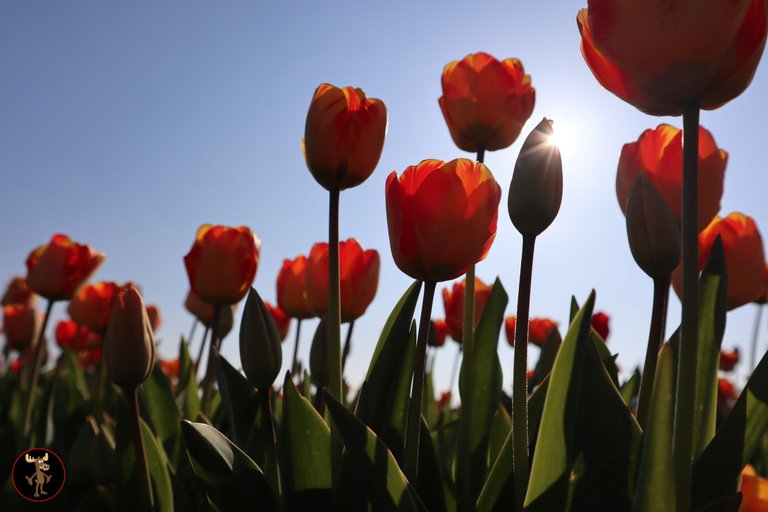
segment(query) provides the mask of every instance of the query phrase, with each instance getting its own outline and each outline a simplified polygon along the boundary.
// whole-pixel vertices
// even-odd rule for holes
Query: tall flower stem
[[[271,404],[271,399],[272,387],[259,390],[262,413],[262,421],[264,429],[267,464],[269,471],[273,489],[278,496],[282,494],[281,486],[281,482],[276,451],[276,438],[273,418]]]
[[[762,313],[765,306],[764,304],[757,304],[757,308],[753,330],[751,344],[751,350],[749,372],[751,373],[754,369],[756,364],[757,356],[757,350],[759,330],[762,317]]]
[[[208,360],[206,373],[204,379],[202,404],[201,409],[204,414],[210,415],[210,409],[212,397],[212,388],[214,372],[214,365],[219,348],[217,335],[221,306],[216,305],[214,308],[214,313],[211,328],[211,334],[209,348]]]
[[[641,428],[646,429],[650,408],[652,391],[659,351],[664,338],[670,281],[670,276],[654,278],[654,291],[651,323],[645,360],[639,394],[637,417]]]
[[[341,321],[340,302],[340,273],[339,250],[339,213],[340,191],[337,187],[330,191],[329,208],[329,302],[327,327],[328,331],[328,370],[330,380],[328,390],[337,400],[343,403],[341,355],[341,340],[340,325]],[[335,476],[340,461],[341,453],[343,447],[340,433],[334,422],[331,422],[331,441],[332,469]]]
[[[294,347],[293,357],[291,367],[291,374],[296,376],[297,372],[297,359],[299,348],[300,336],[302,320],[303,319],[299,318],[297,320],[295,340]],[[298,377],[301,379],[301,376]]]
[[[462,357],[462,351],[463,353],[462,345],[459,345],[454,360],[450,379],[449,384],[448,391],[452,393],[458,374],[459,363]]]
[[[50,318],[53,305],[55,301],[49,299],[47,303],[46,310],[42,326],[39,332],[34,355],[34,365],[25,409],[24,424],[24,437],[29,443],[31,440],[31,427],[32,409],[37,388],[42,360],[42,347],[45,342],[45,332]]]
[[[154,505],[153,491],[152,489],[148,464],[145,452],[139,407],[138,396],[138,387],[131,390],[125,390],[125,396],[129,406],[131,425],[131,432],[135,453],[135,458],[141,478],[144,496],[144,503],[148,505],[144,510],[151,510]]]
[[[351,348],[351,339],[355,321],[349,322],[349,324],[343,349],[342,358],[342,375],[346,365],[347,358],[350,352]]]
[[[194,317],[192,325],[190,329],[190,331],[186,341],[188,345],[191,343],[199,321],[196,316]]]
[[[431,312],[434,298],[436,283],[431,281],[426,281],[424,291],[417,343],[415,349],[414,364],[412,384],[407,420],[405,449],[406,455],[405,473],[410,482],[416,482],[418,471],[418,465],[419,445],[424,385],[427,341],[429,333]]]
[[[206,344],[206,342],[210,328],[206,325],[203,335],[201,343],[196,360],[195,365],[195,370],[199,369],[202,361],[202,358]]]
[[[693,423],[695,395],[698,331],[698,227],[697,223],[698,209],[698,154],[699,106],[697,102],[692,102],[683,106],[683,176],[682,199],[682,313],[675,410],[673,446],[678,502],[678,510],[690,510],[690,500],[693,441]]]
[[[529,455],[527,398],[528,393],[527,384],[527,353],[530,300],[535,241],[537,237],[530,235],[524,235],[523,240],[516,321],[514,352],[513,383],[512,408],[513,432],[513,446],[514,450],[513,461],[516,510],[522,512],[529,479]]]

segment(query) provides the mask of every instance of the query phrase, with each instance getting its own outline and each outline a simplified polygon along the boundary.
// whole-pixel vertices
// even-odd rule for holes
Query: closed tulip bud
[[[310,351],[309,365],[311,381],[319,388],[327,387],[329,383],[330,379],[328,367],[328,352],[327,319],[325,316],[319,323],[314,335]]]
[[[544,118],[526,138],[516,162],[508,196],[508,207],[510,218],[518,231],[523,235],[538,236],[553,222],[559,211],[562,198],[562,164],[559,149],[552,142],[553,129],[551,121]]]
[[[42,318],[39,312],[35,308],[22,304],[15,304],[3,307],[3,329],[7,342],[9,348],[21,352],[33,346],[37,342],[42,324]]]
[[[16,276],[8,283],[0,305],[5,306],[15,304],[24,304],[30,306],[34,306],[36,297],[27,285],[26,278],[22,276]]]
[[[270,388],[278,375],[282,364],[282,352],[278,330],[267,307],[254,288],[250,288],[245,304],[240,327],[240,356],[243,369],[250,383],[257,389],[262,390]]]
[[[652,278],[663,278],[669,276],[679,263],[680,257],[680,234],[677,222],[668,204],[650,180],[640,173],[636,178],[629,195],[626,207],[626,226],[629,243],[632,255],[639,267]]]
[[[230,333],[234,326],[234,318],[236,310],[236,304],[228,307],[222,307],[219,313],[217,331],[216,335],[218,339],[222,340]]]
[[[26,263],[28,271],[27,278],[27,284],[32,291],[50,300],[66,300],[70,299],[83,282],[87,280],[104,260],[106,254],[92,250],[90,246],[74,243],[67,235],[57,234],[51,238],[50,242],[35,249],[28,257]]]
[[[69,315],[79,324],[103,336],[109,325],[114,301],[121,288],[119,284],[112,282],[96,282],[98,283],[87,284],[81,287],[69,303],[68,310]]]
[[[114,302],[109,325],[104,342],[104,357],[108,376],[112,382],[127,391],[133,390],[146,380],[150,373],[155,362],[155,343],[153,331],[141,296],[135,288],[123,288],[118,294]]]
[[[361,89],[350,87],[338,88],[329,84],[322,84],[316,89],[306,117],[305,134],[302,145],[307,166],[318,183],[328,190],[341,190],[357,186],[370,176],[378,163],[383,147],[387,123],[387,113],[384,103],[380,100],[367,97]]]

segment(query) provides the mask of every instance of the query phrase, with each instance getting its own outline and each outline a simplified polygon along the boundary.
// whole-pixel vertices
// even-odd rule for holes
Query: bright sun
[[[572,153],[577,149],[578,143],[578,135],[573,131],[568,123],[561,120],[555,120],[552,125],[553,133],[549,139],[550,144],[555,145],[560,149],[561,153]]]

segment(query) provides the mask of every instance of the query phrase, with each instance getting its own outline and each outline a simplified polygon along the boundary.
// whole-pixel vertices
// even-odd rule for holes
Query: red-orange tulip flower
[[[179,376],[180,362],[178,358],[174,359],[160,359],[159,362],[160,367],[163,372],[169,380],[178,378]]]
[[[265,301],[265,305],[272,317],[276,326],[281,342],[284,341],[287,336],[290,325],[291,317],[279,306],[274,306],[268,302]]]
[[[449,333],[454,340],[460,343],[463,343],[463,318],[466,281],[465,279],[460,282],[454,283],[450,291],[447,287],[442,291],[445,310],[445,320]],[[475,278],[474,324],[473,329],[477,325],[490,295],[492,287],[482,282],[479,278]]]
[[[303,147],[306,163],[315,180],[328,190],[338,189],[342,190],[359,185],[371,175],[379,160],[383,147],[387,123],[387,113],[384,103],[380,100],[367,97],[361,89],[350,87],[338,88],[332,85],[323,83],[316,89],[307,114]]]
[[[729,412],[733,405],[738,398],[738,394],[733,383],[725,377],[718,377],[718,395],[717,400],[719,406]]]
[[[146,308],[151,327],[152,325],[153,332],[157,332],[162,324],[162,316],[159,307],[155,305],[148,305]]]
[[[55,327],[55,338],[58,345],[63,349],[65,348],[74,351],[78,351],[100,345],[101,341],[99,336],[92,332],[85,326],[79,325],[75,320],[60,320]]]
[[[768,303],[768,261],[765,266],[764,273],[765,292],[763,293],[762,297],[758,298],[755,302],[759,304],[766,304],[767,301]]]
[[[739,489],[742,494],[742,501],[738,512],[763,512],[768,510],[768,480],[757,475],[753,466],[748,464],[742,471],[740,489]]]
[[[721,350],[720,354],[719,363],[719,369],[726,372],[729,372],[733,370],[735,366],[739,361],[739,357],[740,355],[738,347],[735,347],[732,351],[728,352]]]
[[[390,174],[386,183],[386,206],[390,245],[395,262],[404,273],[416,279],[430,281],[444,281],[460,277],[473,265],[485,258],[495,237],[501,189],[485,165],[468,159],[456,159],[446,163],[439,160],[425,160],[417,165],[408,167],[398,179],[396,171]]]
[[[514,347],[515,338],[516,320],[516,316],[510,316],[505,319],[505,332],[507,341],[510,346]]]
[[[363,315],[375,296],[378,285],[380,265],[380,260],[378,252],[372,249],[364,251],[354,237],[339,243],[340,273],[341,322],[351,322]],[[329,286],[328,273],[329,266],[328,259],[328,243],[315,243],[311,249],[306,269],[306,289],[308,302],[311,308],[319,315],[325,315],[328,311]]]
[[[440,319],[436,319],[431,321],[428,340],[427,341],[428,345],[436,348],[444,345],[447,337],[448,331],[447,325],[445,321]]]
[[[229,305],[239,302],[245,295],[254,280],[259,260],[260,248],[260,241],[250,229],[244,226],[234,228],[220,225],[216,226],[206,224],[199,227],[193,247],[184,258],[186,268],[192,290],[206,302],[216,305]]]
[[[703,268],[708,258],[713,244],[719,234],[721,237],[725,254],[727,274],[727,308],[732,309],[759,299],[765,292],[764,271],[765,259],[762,238],[754,220],[750,217],[740,213],[732,213],[723,218],[716,216],[712,221],[699,235],[699,269]],[[679,297],[681,293],[681,267],[679,266],[672,274],[672,285]]]
[[[23,351],[32,346],[36,343],[42,323],[42,315],[33,307],[22,304],[14,304],[3,307],[3,330],[9,348],[18,351]]]
[[[460,61],[453,61],[444,68],[441,81],[443,94],[438,101],[455,144],[464,151],[476,152],[481,149],[491,151],[508,147],[517,139],[525,123],[532,113],[535,101],[535,91],[531,86],[531,77],[525,74],[522,63],[517,59],[512,58],[501,61],[484,52],[468,55]]]
[[[542,346],[553,329],[557,328],[558,323],[548,318],[534,318],[529,321],[529,342],[539,347]]]
[[[95,369],[102,359],[103,353],[103,348],[94,348],[81,351],[78,354],[78,358],[81,364],[84,368],[91,369]]]
[[[603,312],[596,312],[591,319],[591,325],[594,330],[601,336],[605,342],[610,332],[609,324],[610,320],[609,316]]]
[[[315,315],[307,300],[306,283],[306,274],[307,260],[306,256],[301,255],[292,260],[287,259],[283,261],[283,265],[278,275],[277,282],[277,303],[288,315],[294,318],[303,319],[315,317]]]
[[[26,263],[28,271],[27,278],[27,284],[32,291],[50,300],[69,300],[81,284],[88,279],[103,261],[105,257],[105,253],[94,251],[90,246],[74,243],[67,235],[55,234],[48,243],[33,250],[28,257]]]
[[[70,302],[68,309],[69,315],[79,324],[103,336],[109,324],[113,303],[117,294],[122,287],[116,282],[98,282],[97,283],[87,284],[80,288]]]
[[[601,85],[638,109],[652,115],[679,115],[684,104],[695,100],[704,109],[716,109],[742,93],[751,81],[765,46],[767,20],[765,0],[741,0],[709,2],[703,5],[699,0],[681,0],[674,3],[633,0],[618,2],[611,0],[589,0],[587,8],[579,12],[577,22],[582,37],[581,50],[586,62]]]
[[[9,281],[1,301],[0,305],[5,306],[13,304],[24,304],[30,306],[34,306],[36,297],[27,285],[26,278],[22,276],[16,276]]]
[[[647,177],[666,200],[678,224],[681,224],[682,178],[682,131],[666,124],[661,124],[655,129],[645,130],[636,142],[628,143],[623,146],[619,161],[616,182],[617,196],[622,212],[626,213],[626,207],[631,187],[637,175],[641,173]],[[720,201],[723,194],[724,175],[728,157],[728,153],[719,148],[710,132],[701,126],[699,132],[698,211],[698,222],[699,230],[704,229],[720,209]]]

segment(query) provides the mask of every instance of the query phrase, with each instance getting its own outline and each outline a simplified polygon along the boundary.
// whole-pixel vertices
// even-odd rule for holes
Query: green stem
[[[298,317],[297,322],[295,340],[293,356],[291,367],[291,372],[294,377],[297,373],[297,357],[299,349],[300,335],[302,319]],[[298,376],[300,380],[302,376]]]
[[[405,449],[406,455],[405,475],[413,483],[417,482],[420,432],[423,403],[424,380],[427,338],[429,333],[431,313],[436,285],[434,281],[426,281],[424,291],[417,343],[415,349],[412,385],[407,420]]]
[[[42,347],[45,342],[44,334],[50,318],[53,305],[55,301],[48,299],[45,315],[42,326],[39,332],[34,355],[34,363],[29,392],[25,408],[24,425],[24,438],[27,439],[29,445],[32,446],[31,441],[31,430],[32,408],[37,388],[42,360]]]
[[[196,330],[199,320],[195,316],[187,339],[187,341],[186,339],[188,345],[192,343],[192,339]]]
[[[217,305],[214,308],[213,322],[212,320],[207,368],[203,385],[203,394],[201,410],[206,416],[210,416],[210,409],[212,398],[212,387],[214,375],[214,362],[216,358],[216,353],[219,349],[217,333],[218,329],[218,325],[221,307]]]
[[[535,235],[524,235],[523,240],[515,333],[513,379],[512,413],[513,427],[513,461],[516,510],[522,512],[529,479],[529,455],[527,398],[528,393],[527,384],[527,349],[528,341],[530,300],[535,241]]]
[[[749,371],[751,374],[755,367],[756,363],[757,355],[758,337],[762,314],[765,304],[757,304],[757,308],[755,320],[753,330],[751,344],[751,351]]]
[[[204,351],[206,344],[206,342],[210,328],[207,326],[205,326],[201,343],[196,360],[195,365],[195,371],[199,370],[201,364]]]
[[[461,345],[459,345],[455,356],[449,383],[448,391],[452,393],[458,374],[459,363],[461,359],[463,350]]]
[[[693,444],[693,419],[694,415],[698,334],[698,272],[699,268],[698,241],[698,153],[699,107],[696,101],[683,106],[683,176],[682,199],[682,313],[676,397],[673,446],[678,503],[678,510],[689,510],[691,499],[691,477]]]
[[[349,324],[343,349],[342,358],[342,375],[346,366],[346,362],[351,349],[351,339],[354,326],[355,322],[353,321],[349,323]]]
[[[474,319],[475,293],[475,267],[474,265],[466,271],[465,280],[464,301],[462,334],[462,344],[466,353],[465,357],[471,357],[473,345]]]
[[[341,321],[340,302],[340,274],[339,251],[339,211],[340,193],[339,189],[330,190],[329,205],[329,303],[327,327],[328,331],[328,374],[330,380],[328,390],[339,402],[343,403],[343,392],[341,358],[341,340],[340,325]],[[331,421],[331,440],[332,474],[336,475],[340,460],[343,447],[341,436],[335,423]]]
[[[637,416],[638,422],[644,431],[646,427],[650,412],[651,398],[659,351],[664,340],[670,280],[670,275],[654,278],[654,291],[651,322],[647,348],[641,383],[639,392]]]
[[[145,497],[144,503],[149,505],[144,510],[151,510],[154,505],[153,491],[152,489],[148,464],[145,452],[139,407],[138,396],[138,387],[131,390],[125,390],[125,395],[128,402],[131,418],[131,431],[135,453],[136,461],[139,467],[138,470],[141,476]]]
[[[272,387],[259,390],[265,439],[266,454],[270,477],[274,492],[278,496],[282,495],[281,484],[278,461],[276,453],[276,438],[270,398],[272,391]]]

